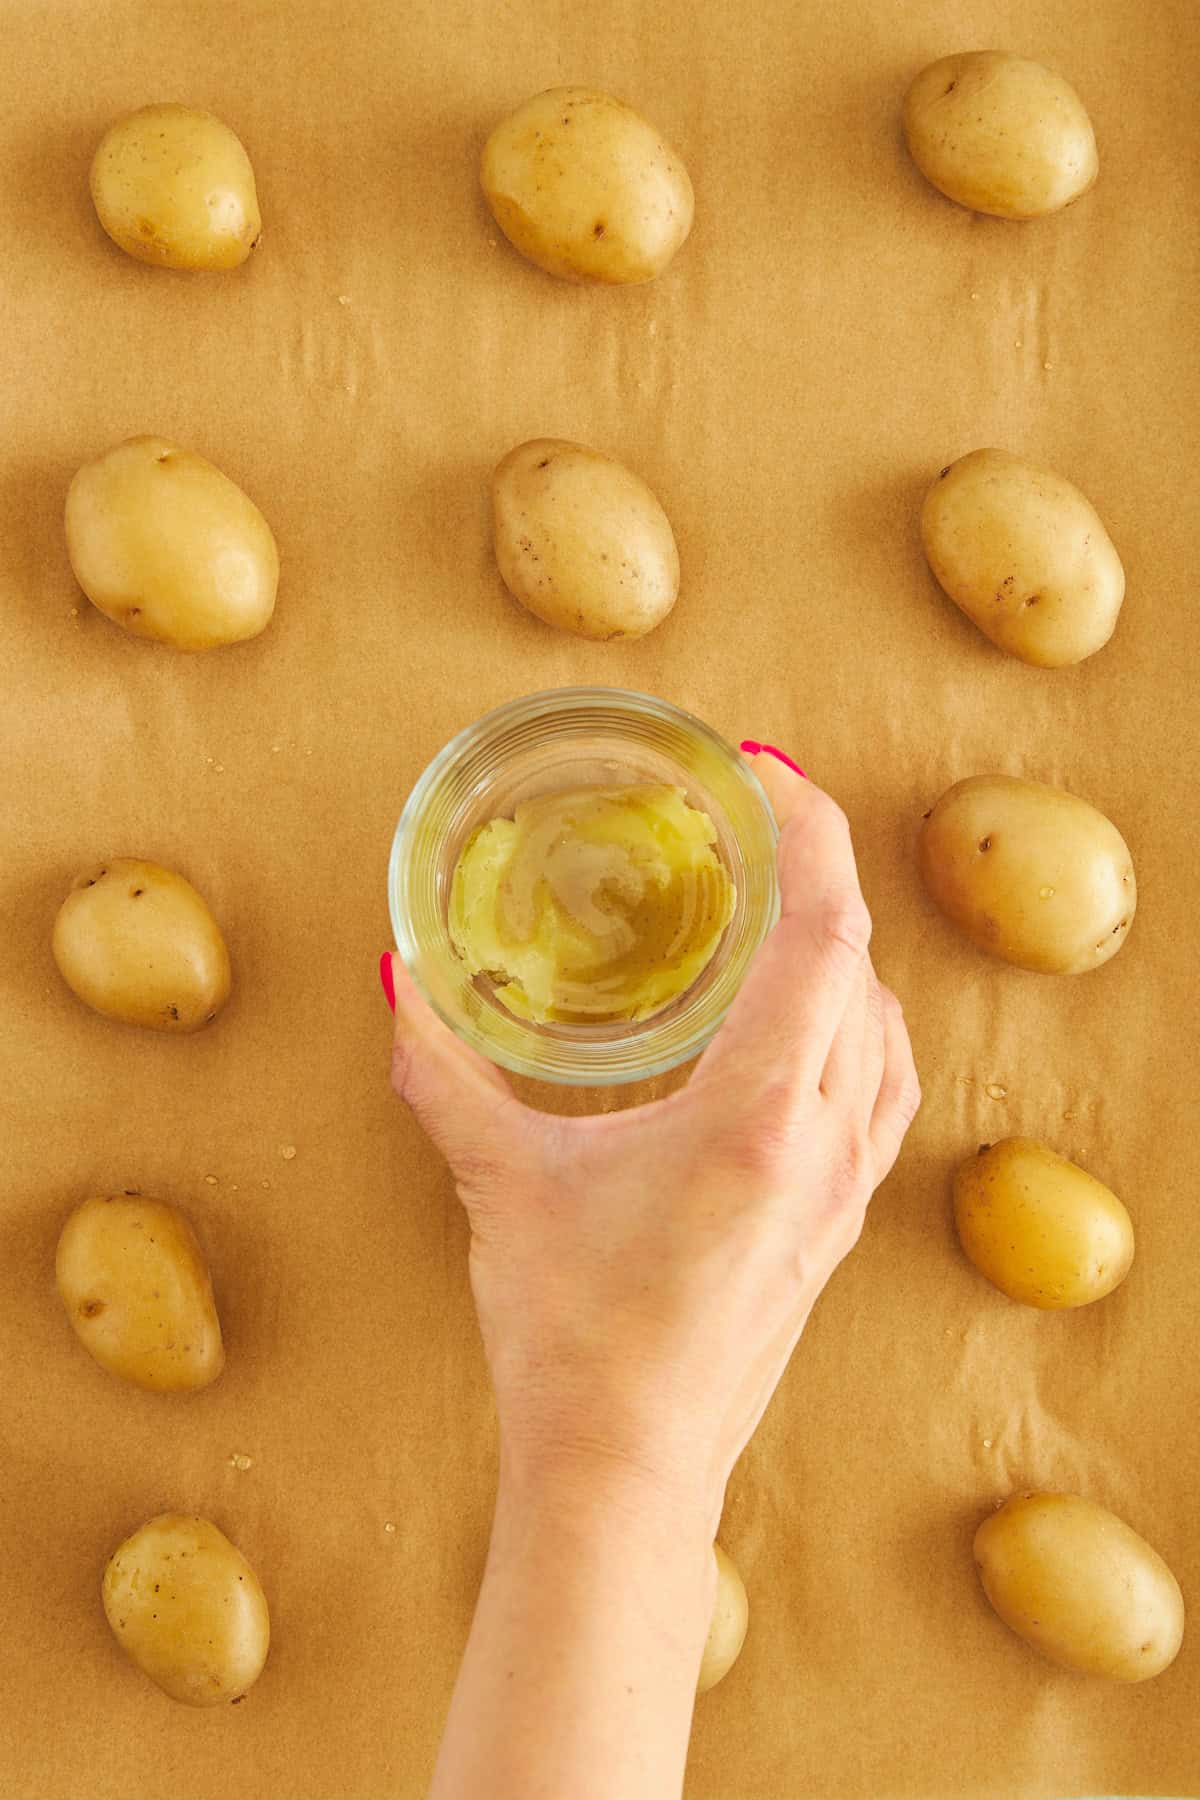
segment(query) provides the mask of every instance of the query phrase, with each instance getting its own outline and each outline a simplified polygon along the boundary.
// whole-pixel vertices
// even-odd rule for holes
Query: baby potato
[[[222,933],[202,897],[182,876],[152,862],[118,857],[81,876],[60,908],[53,928],[52,947],[55,960],[66,983],[87,1006],[121,1022],[163,1032],[190,1033],[205,1027],[225,1005],[230,989],[230,964]]]
[[[186,270],[226,270],[242,264],[260,240],[261,220],[253,171],[243,145],[226,123],[204,111],[178,104],[150,105],[120,117],[109,127],[96,150],[90,172],[91,194],[102,228],[118,246],[140,262]]]
[[[205,458],[155,436],[137,436],[123,442],[82,467],[71,481],[65,507],[65,529],[70,563],[80,587],[97,609],[131,634],[191,651],[240,642],[262,633],[274,611],[279,570],[278,551],[269,525],[247,494]]]
[[[533,96],[495,128],[484,147],[480,181],[497,224],[517,250],[548,273],[565,279],[615,284],[646,283],[663,272],[687,237],[693,221],[693,189],[684,165],[656,130],[631,109],[605,93],[582,87],[561,87]]]
[[[1080,1167],[1035,1140],[1015,1136],[984,1147],[962,1164],[954,1180],[954,1216],[963,1250],[979,1271],[1011,1299],[1042,1309],[1074,1308],[1097,1301],[1113,1291],[1127,1275],[1134,1256],[1134,1231],[1127,1211],[1115,1194]]]
[[[921,538],[931,571],[947,594],[993,643],[1031,665],[1053,669],[1077,663],[1104,647],[1113,633],[1124,597],[1125,579],[1122,563],[1100,519],[1084,495],[1067,480],[999,449],[984,449],[970,453],[942,470],[926,496],[921,515]]]
[[[239,1699],[258,1680],[269,1648],[269,1617],[266,1599],[255,1573],[239,1550],[208,1519],[165,1513],[146,1522],[114,1551],[103,1574],[102,1595],[105,1614],[116,1638],[133,1662],[171,1698],[198,1708]]]
[[[216,1380],[224,1367],[224,1350],[209,1274],[200,1245],[186,1219],[168,1204],[133,1193],[87,1199],[71,1213],[60,1236],[56,1256],[56,1283],[69,1319],[84,1348],[109,1372],[149,1389],[166,1392],[199,1390]]]
[[[536,439],[515,447],[495,468],[492,489],[495,551],[503,581],[517,600],[546,623],[593,640],[643,637],[668,615],[679,592],[679,558],[670,522],[655,496],[641,480],[616,460],[580,445],[556,439]]]
[[[980,1525],[974,1539],[974,1559],[987,1598],[1003,1622],[1052,1662],[1082,1672],[1138,1683],[1164,1671],[1180,1649],[1184,1626],[1184,1600],[1172,1572],[1151,1546],[1114,1514],[1083,1497],[1059,1493],[1024,1493],[1015,1495]]]
[[[1136,882],[1129,850],[1115,826],[1093,806],[1065,790],[1004,775],[970,777],[949,789],[925,818],[919,841],[919,863],[925,886],[938,907],[978,947],[1021,968],[1049,973],[1076,974],[1099,967],[1114,956],[1125,941],[1136,909]]]
[[[924,68],[910,87],[903,108],[904,135],[915,164],[932,184],[951,199],[971,209],[1009,219],[1026,220],[1054,213],[1072,203],[1092,186],[1098,173],[1098,157],[1092,123],[1075,89],[1060,76],[1036,62],[991,50],[950,55]]]
[[[717,1591],[708,1634],[704,1648],[697,1686],[697,1694],[706,1692],[720,1682],[733,1666],[742,1649],[748,1627],[748,1597],[741,1577],[733,1562],[718,1544],[713,1546],[717,1570]]]

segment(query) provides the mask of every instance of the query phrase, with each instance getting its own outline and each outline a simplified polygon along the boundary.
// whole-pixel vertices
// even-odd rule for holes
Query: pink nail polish
[[[394,977],[391,952],[386,952],[381,955],[379,967],[380,980],[389,1009],[395,1014],[395,998]]]
[[[788,755],[774,746],[748,739],[742,741],[739,747],[742,751],[752,755],[769,754],[806,780],[806,772]]]

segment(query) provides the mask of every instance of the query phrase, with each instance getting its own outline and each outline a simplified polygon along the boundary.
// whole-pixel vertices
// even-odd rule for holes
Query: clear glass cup
[[[778,915],[775,821],[769,801],[744,757],[701,721],[660,699],[621,689],[578,687],[535,693],[491,712],[457,735],[431,762],[413,788],[397,826],[389,866],[389,907],[397,949],[417,984],[440,1017],[461,1037],[497,1064],[537,1080],[584,1086],[614,1085],[657,1075],[698,1054],[714,1035],[746,973],[751,957]],[[711,818],[736,890],[735,912],[710,962],[692,986],[666,1008],[641,1021],[538,1024],[514,1017],[488,990],[487,980],[470,978],[449,937],[447,916],[453,871],[468,836],[492,817],[511,816],[516,805],[534,795],[580,787],[634,785],[647,782],[675,784]]]

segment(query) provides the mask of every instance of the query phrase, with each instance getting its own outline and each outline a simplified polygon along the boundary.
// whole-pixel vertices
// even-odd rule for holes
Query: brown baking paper
[[[390,835],[409,785],[450,734],[502,700],[566,682],[626,684],[684,704],[728,735],[781,743],[847,805],[884,973],[906,1001],[926,1093],[924,1112],[731,1484],[723,1537],[747,1579],[753,1622],[739,1666],[697,1710],[688,1800],[1036,1800],[1057,1794],[1200,1794],[1200,1573],[1195,1106],[1200,1082],[1194,975],[1197,175],[1199,18],[1188,1],[893,0],[816,9],[776,0],[524,0],[521,5],[7,0],[0,85],[0,465],[2,1281],[0,1792],[6,1800],[418,1800],[425,1790],[484,1555],[495,1468],[493,1414],[465,1274],[466,1232],[443,1165],[387,1090],[389,1018],[377,985]],[[250,646],[188,658],[123,636],[75,590],[62,544],[62,496],[77,464],[134,432],[160,432],[210,457],[258,500],[278,535],[284,568],[275,624]],[[1065,784],[1111,813],[1138,861],[1142,904],[1127,949],[1094,976],[1058,981],[990,964],[952,933],[921,895],[911,848],[919,815],[956,778],[995,769]],[[676,144],[696,183],[696,230],[670,271],[644,290],[575,289],[526,266],[498,235],[477,192],[476,159],[490,126],[533,90],[572,80],[625,96]],[[917,504],[939,465],[993,443],[1059,468],[1092,498],[1127,564],[1129,597],[1113,644],[1078,669],[1041,674],[997,653],[938,592],[919,554]],[[488,471],[513,443],[541,433],[584,440],[629,462],[662,497],[681,544],[683,591],[673,616],[643,644],[597,646],[552,633],[506,598],[489,550]],[[1119,1689],[1050,1669],[991,1616],[970,1564],[973,1527],[1013,1486],[1075,1488],[1118,1510],[1169,1559],[1198,1617],[1175,1667],[1145,1688]],[[170,1400],[118,1385],[75,1343],[52,1288],[55,1235],[80,1197],[130,1186],[184,1205],[210,1250],[230,1360],[211,1392]],[[933,192],[903,152],[897,111],[912,74],[949,50],[990,45],[1040,57],[1076,82],[1099,132],[1100,183],[1064,216],[1022,226],[970,215]],[[211,1514],[254,1562],[273,1609],[271,1660],[245,1705],[197,1715],[166,1700],[120,1657],[98,1604],[102,1562],[129,1529],[166,1507]],[[87,1013],[60,984],[48,948],[54,910],[82,863],[122,852],[178,865],[209,898],[230,939],[237,985],[225,1015],[194,1041],[139,1035]],[[1077,1315],[1038,1315],[990,1290],[955,1250],[947,1176],[976,1143],[1019,1130],[1079,1158],[1127,1200],[1139,1235],[1134,1271],[1114,1297]],[[203,278],[136,266],[101,235],[86,193],[89,153],[114,114],[158,98],[211,107],[242,135],[258,175],[264,240],[243,271]]]

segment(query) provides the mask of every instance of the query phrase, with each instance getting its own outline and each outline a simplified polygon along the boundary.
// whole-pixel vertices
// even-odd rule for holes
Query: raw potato
[[[91,194],[102,228],[119,247],[140,262],[186,270],[226,270],[242,264],[260,240],[261,220],[253,171],[241,141],[223,121],[204,111],[177,104],[150,105],[120,118],[107,130],[94,155],[90,175]]]
[[[1127,1682],[1141,1682],[1162,1672],[1179,1652],[1184,1626],[1184,1603],[1178,1584],[1164,1561],[1139,1535],[1109,1511],[1082,1497],[1059,1493],[1026,1493],[1013,1496],[978,1528],[974,1542],[975,1561],[986,1596],[1002,1620],[1051,1661],[1074,1670]]]
[[[1077,93],[1067,81],[1037,62],[993,51],[949,55],[922,70],[908,91],[903,110],[904,132],[912,158],[929,181],[949,198],[973,210],[1020,221],[1051,214],[1074,202],[1094,184],[1099,167],[1093,126]]]
[[[83,1345],[106,1370],[146,1388],[162,1392],[195,1391],[215,1381],[224,1367],[224,1350],[208,1269],[200,1246],[186,1218],[163,1202],[130,1193],[86,1200],[69,1216],[58,1241],[55,1279],[70,1322]]]
[[[972,452],[943,469],[926,496],[921,515],[921,536],[930,568],[945,592],[994,644],[1032,665],[1050,669],[1078,663],[1107,644],[1117,622],[1125,591],[1124,567],[1099,517],[1084,495],[1066,479],[995,448]]]
[[[948,790],[925,819],[919,842],[919,864],[927,890],[944,914],[981,949],[1023,968],[1047,973],[1076,974],[1101,966],[1122,948],[1136,909],[1136,882],[1129,851],[1116,827],[1093,806],[1064,790],[1003,775],[970,777]]]
[[[254,1572],[239,1550],[209,1520],[178,1514],[164,1514],[150,1520],[117,1548],[103,1573],[102,1594],[105,1615],[120,1644],[136,1665],[172,1698],[198,1708],[239,1699],[258,1680],[269,1648],[269,1616],[265,1596]]]
[[[723,1679],[737,1659],[743,1646],[748,1624],[748,1600],[745,1588],[736,1566],[718,1544],[713,1546],[717,1570],[717,1591],[708,1634],[704,1649],[697,1687],[697,1694],[705,1693]]]
[[[666,268],[692,229],[693,188],[683,163],[652,126],[624,104],[604,93],[582,87],[562,87],[533,96],[494,129],[484,148],[481,165],[481,184],[500,230],[523,255],[549,273],[565,279],[620,284],[649,282]]]
[[[1047,1146],[1027,1138],[1013,1137],[980,1149],[960,1166],[953,1183],[956,1227],[964,1252],[987,1279],[1015,1301],[1043,1309],[1075,1308],[1111,1294],[1127,1274],[1134,1256],[1133,1226],[1124,1205],[1104,1184]]]
[[[96,1011],[123,1022],[165,1032],[191,1033],[210,1023],[227,1001],[231,979],[229,958],[221,931],[200,894],[180,875],[151,862],[118,857],[80,877],[57,913],[51,947],[61,975],[77,996]]]
[[[537,439],[515,447],[498,465],[493,476],[494,544],[501,575],[515,599],[548,624],[593,639],[640,638],[661,622],[674,606],[679,584],[679,557],[670,522],[652,491],[621,463],[597,451],[563,440]]]
[[[279,570],[278,552],[271,530],[256,506],[238,486],[205,458],[152,435],[130,438],[82,467],[72,480],[66,500],[65,525],[69,557],[78,584],[96,608],[132,635],[153,639],[182,650],[201,650],[254,638],[268,625],[274,609]]]

